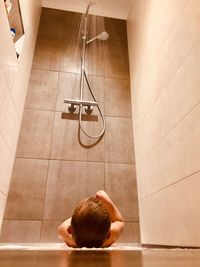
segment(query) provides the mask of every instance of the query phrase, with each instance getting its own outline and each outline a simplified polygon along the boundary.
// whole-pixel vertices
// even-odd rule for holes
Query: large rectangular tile
[[[86,137],[81,133],[79,139],[78,118],[77,116],[75,120],[72,120],[73,116],[67,118],[63,118],[61,113],[56,112],[54,126],[52,144],[51,155],[51,159],[77,160],[100,161],[104,161],[104,141],[103,139],[99,142],[95,144],[96,140]],[[102,127],[100,121],[87,121],[83,123],[84,129],[90,134],[98,134]]]
[[[16,158],[12,176],[7,202],[4,219],[11,219],[18,220],[22,219],[27,220],[41,220],[42,218],[45,196],[47,175],[48,161],[46,160],[22,159]]]
[[[199,15],[199,2],[193,1],[178,1],[180,2],[169,1],[164,5],[160,2],[155,1],[151,7],[151,11],[147,13],[150,15],[142,18],[145,20],[140,29],[140,37],[138,41],[138,46],[140,46],[140,54],[136,51],[132,53],[137,53],[136,58],[130,60],[136,60],[137,70],[131,70],[131,73],[134,73],[135,85],[135,89],[137,92],[137,100],[135,104],[135,111],[137,114],[137,121],[142,120],[143,116],[146,114],[160,94],[162,90],[168,83],[174,75],[198,39],[200,34],[199,23],[200,22]],[[163,16],[169,12],[170,16]],[[134,28],[138,26],[132,24]],[[135,43],[128,45],[131,47]]]
[[[4,195],[1,191],[0,193],[0,233],[1,235],[1,230],[3,219],[4,213],[6,202],[6,195]]]
[[[21,127],[20,133],[17,150],[17,157],[38,158],[44,158],[48,159],[49,157],[52,132],[53,124],[54,112],[48,111],[25,109]]]
[[[20,121],[21,121],[21,119],[23,112],[25,100],[27,88],[25,83],[23,74],[21,68],[18,68],[15,73],[15,76],[12,88],[11,89],[11,94],[13,101],[15,107]]]
[[[107,117],[106,118],[106,123],[105,144],[105,162],[118,163],[134,163],[134,156],[133,137],[132,124],[132,120],[127,118]]]
[[[119,47],[120,46],[113,46],[105,45],[105,77],[120,78],[125,79],[129,79],[129,66],[128,49]]]
[[[78,38],[78,34],[80,30],[80,27],[82,15],[81,13],[71,12],[69,11],[59,10],[48,8],[43,8],[42,11],[39,28],[38,35],[41,36],[53,38],[73,39],[77,39]]]
[[[76,75],[78,74],[61,72],[59,74],[58,88],[58,92],[56,104],[56,111],[59,111],[69,113],[68,108],[68,104],[66,104],[64,103],[64,99],[79,99],[80,97],[80,76]],[[78,108],[76,112],[77,113],[78,112]]]
[[[88,197],[95,196],[95,193],[102,188],[104,188],[104,167],[103,163],[82,162],[64,161],[50,161],[46,196],[45,201],[44,220],[64,220],[71,217],[76,204],[83,198]]]
[[[76,40],[71,39],[69,40],[65,40],[63,41],[64,45],[63,53],[62,53],[60,69],[62,72],[79,73],[81,72],[81,48],[79,44]]]
[[[61,62],[61,58],[63,61],[63,56],[65,45],[66,45],[65,40],[54,38],[38,37],[37,39],[35,51],[33,61],[33,69],[41,69],[58,71],[60,70]]]
[[[3,243],[32,243],[39,242],[40,236],[41,226],[41,222],[39,221],[33,221],[13,220],[4,220],[2,228],[2,234],[1,232],[0,242]]]
[[[62,221],[44,221],[42,222],[42,226],[41,233],[40,242],[45,243],[53,243],[64,242],[63,240],[59,239],[57,235],[58,235],[57,230],[59,226],[64,222]]]
[[[200,145],[199,141],[200,131],[199,119],[200,113],[200,103],[178,124],[171,130],[169,134],[164,137],[160,142],[141,159],[137,161],[137,165],[138,187],[139,198],[146,196],[171,184],[195,172],[200,170],[199,156],[200,150]]]
[[[137,155],[139,159],[150,149],[159,142],[162,137],[181,119],[200,101],[200,92],[199,88],[200,82],[199,70],[200,54],[200,46],[199,41],[194,47],[177,72],[173,78],[169,83],[165,89],[161,93],[161,94],[151,109],[141,122],[135,125],[135,136],[137,143]]]
[[[7,195],[9,188],[10,181],[11,177],[12,169],[14,161],[14,156],[11,152],[8,146],[2,136],[0,134],[0,153],[1,157],[0,164],[0,191]]]
[[[50,38],[64,38],[65,26],[65,16],[66,12],[62,10],[58,10],[47,8],[42,8],[42,10],[39,27],[38,32],[38,36],[40,36]]]
[[[109,39],[105,43],[111,46],[118,46],[122,48],[122,49],[126,48],[127,50],[127,33],[126,24],[126,20],[124,20],[112,18],[105,17],[104,20],[104,25],[105,29],[108,33],[109,35]]]
[[[138,221],[138,204],[137,191],[136,178],[135,167],[134,165],[122,164],[114,164],[106,163],[105,166],[105,189],[115,204],[119,209],[125,221]],[[128,203],[125,206],[124,203]]]
[[[50,110],[54,110],[55,108],[57,94],[58,82],[59,73],[57,72],[42,70],[32,70],[32,71],[29,82],[29,87],[27,93],[26,101],[25,106],[26,108],[41,109]]]
[[[86,73],[87,73],[91,75],[101,76],[105,76],[105,66],[106,58],[104,45],[102,41],[95,41],[86,46],[86,52],[86,65],[85,63]]]
[[[106,78],[105,81],[105,115],[110,116],[131,117],[131,104],[130,85],[129,80],[119,79]]]
[[[139,223],[135,222],[125,222],[124,230],[123,231],[121,235],[117,241],[117,243],[140,243],[140,236]]]
[[[13,154],[14,155],[16,151],[17,142],[20,128],[20,123],[19,116],[13,103],[13,100],[9,92],[6,97],[5,109],[3,110],[2,115],[3,115],[1,127],[0,131],[7,143],[9,147]]]
[[[152,195],[140,200],[140,209],[141,241],[143,244],[147,244],[177,246],[183,246],[187,247],[194,246],[200,247],[200,233],[196,230],[200,223],[199,203],[200,199],[199,193],[200,181],[200,172],[199,172],[181,181],[167,187]]]

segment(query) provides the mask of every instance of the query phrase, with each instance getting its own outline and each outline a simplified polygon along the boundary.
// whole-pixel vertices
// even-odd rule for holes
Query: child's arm
[[[107,247],[114,243],[118,238],[122,232],[124,227],[124,221],[122,216],[120,212],[105,191],[101,190],[96,193],[96,198],[100,199],[104,204],[108,210],[111,218],[111,224],[110,235],[106,241],[104,242],[103,247]]]
[[[71,218],[68,219],[61,224],[58,228],[58,237],[63,240],[64,240],[67,245],[71,247],[77,247],[77,246],[75,242],[72,237],[71,232]]]

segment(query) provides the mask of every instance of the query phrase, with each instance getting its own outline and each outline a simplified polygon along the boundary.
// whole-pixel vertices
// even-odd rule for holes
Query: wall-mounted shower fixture
[[[88,19],[90,6],[94,4],[97,1],[90,0],[87,7],[86,12],[83,19],[81,33],[82,33],[82,37],[81,58],[81,66],[80,87],[80,98],[78,99],[66,99],[65,98],[64,103],[68,104],[68,109],[70,113],[74,113],[76,109],[77,106],[79,106],[79,124],[80,128],[85,135],[91,138],[98,138],[102,137],[105,132],[105,120],[101,110],[99,106],[99,104],[94,95],[86,73],[85,70],[85,59],[86,49],[88,44],[97,39],[103,41],[107,40],[109,38],[109,34],[105,31],[101,32],[100,34],[93,38],[89,40],[88,39]],[[94,135],[89,135],[83,127],[82,124],[82,111],[83,107],[85,107],[85,111],[87,114],[91,114],[93,110],[93,107],[97,107],[98,110],[102,121],[102,130],[98,135],[92,136]],[[90,101],[86,100],[83,99],[83,95],[84,81],[86,81],[88,87],[94,101]]]
[[[109,34],[105,31],[102,32],[102,33],[97,36],[93,38],[88,41],[87,42],[88,45],[90,43],[97,39],[102,41],[106,41],[109,37]]]

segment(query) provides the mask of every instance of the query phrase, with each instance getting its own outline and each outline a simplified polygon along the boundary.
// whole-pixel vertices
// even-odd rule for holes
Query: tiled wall
[[[139,0],[134,2],[134,6],[129,16],[128,25],[128,31],[131,78],[135,147],[138,184],[141,233],[141,243],[165,245],[200,246],[200,234],[198,230],[200,219],[198,208],[200,199],[199,189],[200,183],[200,163],[199,159],[200,151],[200,125],[199,121],[200,113],[200,77],[199,73],[200,63],[200,3],[194,0],[188,1],[176,1],[172,0],[164,1]]]
[[[4,5],[4,1],[0,1],[0,15],[1,19],[0,34],[1,38],[0,45],[0,230],[7,197],[8,193],[12,169],[15,157],[15,154],[24,105],[25,97],[28,85],[28,81],[31,69],[32,60],[37,31],[38,27],[41,8],[41,0],[28,0],[26,1],[20,1],[21,5],[22,18],[24,23],[25,37],[21,57],[17,59],[10,30],[6,11]]]
[[[69,108],[62,102],[66,98],[79,98],[80,60],[80,49],[78,45],[77,38],[81,18],[81,14],[47,9],[43,9],[39,30],[28,92],[25,107],[15,163],[5,216],[1,241],[6,242],[59,242],[56,235],[56,229],[61,222],[71,216],[76,203],[84,197],[93,196],[99,189],[105,189],[119,208],[126,222],[125,230],[119,242],[139,242],[139,229],[134,154],[131,111],[130,89],[129,82],[129,68],[126,33],[126,22],[122,20],[91,17],[90,35],[95,36],[105,27],[111,36],[106,43],[96,41],[88,47],[86,66],[88,74],[96,96],[100,103],[101,108],[106,118],[106,133],[102,140],[94,146],[88,147],[81,146],[78,139],[78,123],[77,116],[67,115]],[[90,134],[97,134],[100,129],[100,121],[86,121],[82,124]],[[80,139],[86,145],[90,145],[95,141],[81,135]],[[85,86],[84,98],[91,99],[88,90]]]

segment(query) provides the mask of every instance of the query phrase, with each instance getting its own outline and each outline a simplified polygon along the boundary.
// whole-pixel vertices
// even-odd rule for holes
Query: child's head
[[[111,222],[110,216],[108,210],[104,206],[101,201],[95,198],[91,197],[83,200],[79,202],[74,211],[71,222],[72,235],[76,243],[79,247],[101,247],[104,242],[107,238],[109,233]]]

